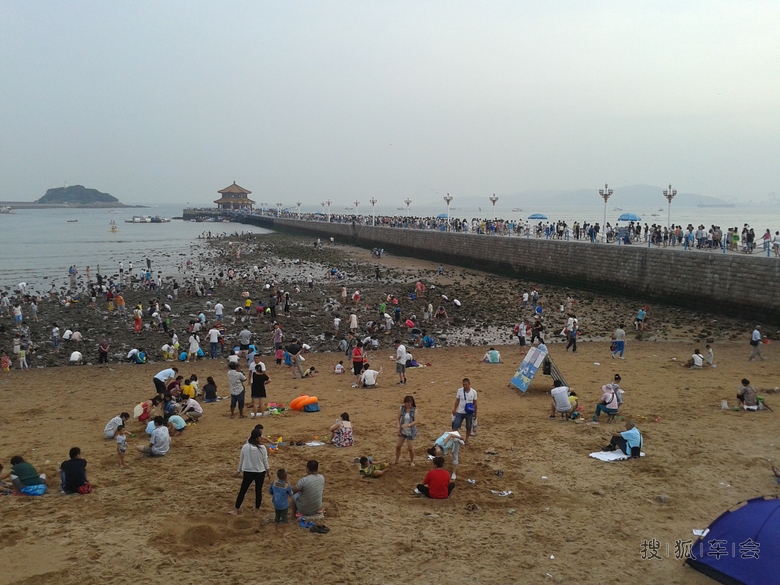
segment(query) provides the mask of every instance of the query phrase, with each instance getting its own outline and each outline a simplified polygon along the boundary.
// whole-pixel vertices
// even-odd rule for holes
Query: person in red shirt
[[[434,468],[426,474],[422,484],[417,485],[415,492],[422,494],[431,499],[444,499],[448,498],[455,486],[455,483],[450,481],[450,475],[448,471],[442,468],[446,459],[440,456],[433,459]]]
[[[352,357],[353,363],[353,373],[355,377],[355,381],[352,385],[353,389],[358,387],[363,369],[364,357],[365,355],[362,343],[358,341],[356,345],[353,349]]]

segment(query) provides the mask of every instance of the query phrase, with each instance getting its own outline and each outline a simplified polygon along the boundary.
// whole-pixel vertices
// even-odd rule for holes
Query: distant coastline
[[[150,206],[142,205],[129,205],[118,202],[112,203],[58,204],[53,204],[39,203],[27,201],[0,201],[0,206],[7,206],[13,209],[39,209],[62,208],[85,209],[106,208],[104,209],[115,208],[150,208]]]

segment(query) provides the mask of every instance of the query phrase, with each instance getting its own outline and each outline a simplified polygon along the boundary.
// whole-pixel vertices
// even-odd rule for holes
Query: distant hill
[[[119,203],[119,200],[107,193],[100,192],[95,189],[88,189],[81,185],[74,185],[70,186],[48,189],[45,195],[34,202],[41,204],[102,204]]]

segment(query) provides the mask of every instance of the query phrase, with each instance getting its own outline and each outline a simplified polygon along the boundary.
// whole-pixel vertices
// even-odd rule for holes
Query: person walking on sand
[[[473,420],[477,418],[477,391],[470,386],[470,381],[467,377],[462,380],[462,386],[456,393],[456,398],[452,412],[453,417],[452,426],[453,431],[459,430],[464,420],[466,423],[466,438],[463,445],[467,445],[472,432]]]
[[[410,462],[410,467],[414,467],[414,441],[418,433],[418,424],[416,408],[416,404],[413,396],[408,395],[404,397],[404,402],[400,409],[398,420],[397,441],[395,453],[395,464],[399,463],[401,452],[404,442],[406,442],[408,447]]]
[[[246,381],[246,376],[238,370],[238,363],[232,361],[229,365],[228,377],[231,401],[230,408],[230,419],[235,418],[235,408],[238,406],[240,418],[245,418],[243,411],[245,403],[245,394],[244,381]]]
[[[750,345],[752,346],[751,355],[750,353],[749,361],[753,361],[756,357],[763,362],[766,358],[761,355],[761,349],[760,349],[762,341],[761,326],[757,324],[755,327],[751,337]]]
[[[269,468],[267,449],[260,441],[262,431],[258,429],[253,429],[248,440],[241,448],[239,464],[236,473],[236,477],[243,475],[242,483],[233,509],[230,513],[234,515],[238,515],[245,496],[251,484],[255,482],[255,513],[259,510],[262,504],[263,486],[266,474]]]
[[[394,359],[396,363],[396,371],[399,376],[399,381],[396,385],[405,385],[407,381],[406,378],[406,368],[407,354],[405,345],[401,344],[400,340],[397,339],[393,342],[396,349],[396,354],[395,359],[391,355],[390,359]]]
[[[615,355],[619,353],[620,359],[625,359],[623,355],[625,347],[625,338],[626,334],[624,329],[624,325],[621,323],[615,331],[614,336],[615,336],[615,340],[613,344],[613,348],[611,356],[615,360]]]

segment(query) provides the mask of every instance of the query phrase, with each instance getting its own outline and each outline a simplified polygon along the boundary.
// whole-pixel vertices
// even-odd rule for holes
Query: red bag
[[[92,489],[91,484],[88,482],[78,488],[78,493],[81,494],[87,494],[92,493]]]

